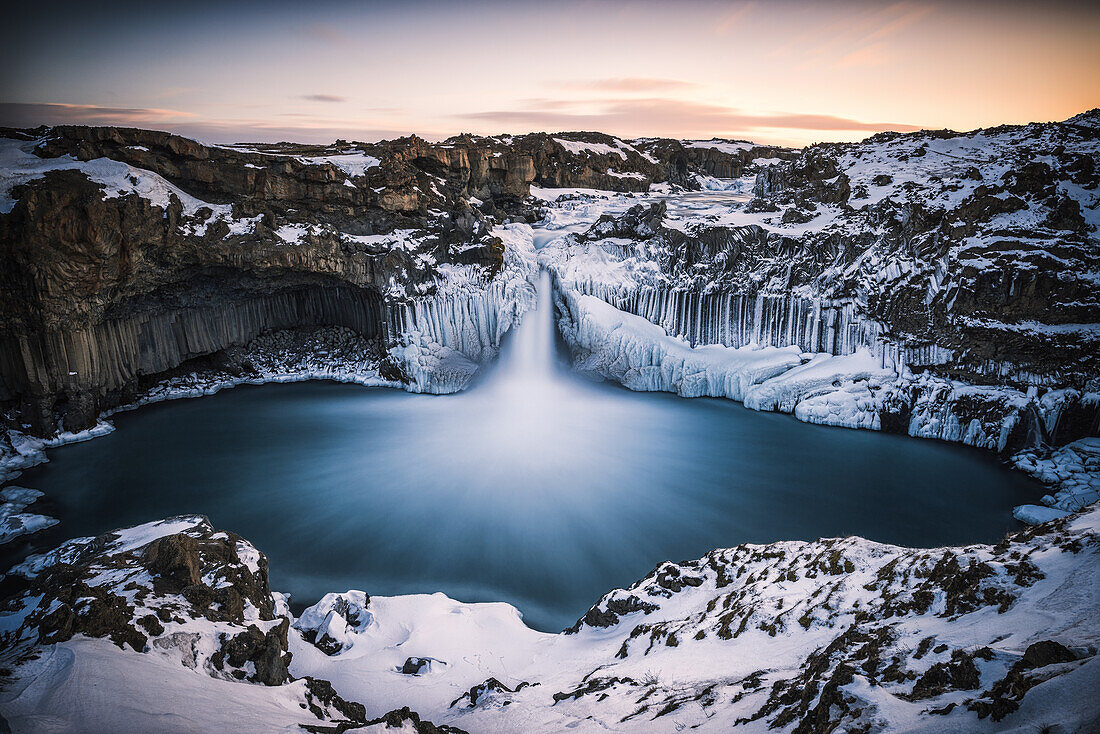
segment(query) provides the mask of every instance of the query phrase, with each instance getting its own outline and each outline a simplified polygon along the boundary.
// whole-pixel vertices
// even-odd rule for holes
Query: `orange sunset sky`
[[[125,125],[169,130],[212,142],[275,140],[326,142],[338,138],[370,140],[415,133],[434,140],[462,131],[486,134],[595,129],[622,136],[729,137],[792,145],[828,140],[858,140],[877,131],[948,127],[964,129],[1007,123],[1064,119],[1100,103],[1100,3],[838,2],[410,2],[114,4],[77,3],[28,7],[15,11],[0,32],[0,126],[68,123]]]

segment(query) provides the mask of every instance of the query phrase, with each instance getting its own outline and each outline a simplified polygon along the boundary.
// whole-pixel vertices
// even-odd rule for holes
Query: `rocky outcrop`
[[[172,674],[190,676],[197,672],[218,680],[247,683],[270,688],[280,716],[271,726],[293,726],[299,708],[306,719],[297,723],[309,731],[343,731],[378,726],[408,728],[422,734],[463,734],[458,728],[434,726],[406,707],[369,720],[364,705],[340,695],[328,680],[312,677],[296,681],[287,669],[294,655],[289,651],[292,619],[283,597],[269,589],[267,557],[233,532],[215,531],[204,517],[182,516],[66,543],[48,553],[30,557],[10,573],[5,606],[1,610],[0,653],[10,666],[32,663],[45,651],[53,651],[76,638],[102,639],[167,663],[148,684],[166,687],[165,695],[173,696]],[[142,699],[145,713],[155,729],[173,729],[171,714],[161,713],[151,699]],[[110,687],[114,679],[111,671],[98,666],[99,686]],[[33,727],[42,711],[25,712],[19,728]],[[214,685],[209,688],[220,703],[235,690]],[[81,712],[86,720],[96,721],[96,706],[90,704]],[[263,692],[243,694],[251,702],[265,701]],[[11,701],[5,700],[2,713],[11,717]],[[12,671],[6,667],[2,673],[9,681]],[[197,699],[184,704],[201,706]]]
[[[189,667],[204,667],[212,674],[244,679],[247,666],[254,681],[276,686],[287,680],[287,620],[280,618],[280,604],[269,589],[266,557],[236,534],[214,531],[203,517],[173,518],[98,537],[73,540],[44,555],[30,557],[14,570],[15,577],[25,580],[24,598],[30,603],[20,625],[4,634],[1,642],[7,649],[28,640],[49,644],[67,641],[77,634],[106,639],[141,652],[181,641],[172,629],[195,619],[206,620],[219,643],[212,657],[201,657],[202,646],[187,645],[194,655],[184,662]]]

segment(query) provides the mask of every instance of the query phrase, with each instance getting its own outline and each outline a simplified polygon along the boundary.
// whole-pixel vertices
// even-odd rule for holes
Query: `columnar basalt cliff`
[[[760,167],[751,200],[697,207],[688,214],[673,214],[664,201],[640,204],[625,212],[604,214],[585,231],[555,241],[544,258],[557,275],[559,289],[595,296],[623,311],[642,317],[692,345],[768,346],[841,356],[867,350],[881,369],[905,379],[868,382],[865,368],[853,385],[838,371],[784,407],[810,421],[896,429],[1008,451],[1095,434],[1100,427],[1098,344],[1100,340],[1100,186],[1100,116],[1094,111],[1065,122],[956,133],[945,131],[877,135],[859,144],[812,146],[790,161]],[[640,366],[607,352],[607,330],[583,326],[594,323],[576,298],[563,300],[565,333],[585,338],[579,353],[599,374],[654,389],[680,389],[678,381],[638,379],[629,369]],[[848,419],[832,410],[842,403],[851,408]]]
[[[741,171],[753,150],[740,145],[732,152],[694,148],[676,141],[647,141],[657,156],[618,139],[593,133],[486,138],[463,135],[437,144],[413,137],[373,144],[212,146],[166,133],[122,128],[57,127],[3,132],[3,206],[0,210],[0,401],[18,408],[18,421],[40,435],[89,427],[101,411],[132,400],[139,385],[188,361],[247,343],[265,331],[304,327],[342,326],[393,347],[414,329],[415,355],[394,361],[390,375],[429,390],[459,388],[464,379],[417,378],[426,349],[436,364],[451,359],[441,346],[475,362],[489,358],[525,302],[525,295],[500,283],[507,259],[498,223],[535,216],[527,198],[532,184],[633,191],[667,179],[698,186],[692,175]],[[460,365],[451,375],[468,375],[473,367]],[[379,365],[387,358],[384,351],[371,357]]]

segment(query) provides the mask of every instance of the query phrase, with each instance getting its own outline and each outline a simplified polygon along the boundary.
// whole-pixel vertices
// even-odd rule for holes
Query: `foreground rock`
[[[198,730],[273,731],[326,722],[331,732],[380,723],[368,720],[362,705],[339,697],[327,681],[310,678],[296,680],[288,673],[290,617],[283,596],[269,590],[266,557],[238,535],[214,531],[204,517],[188,516],[150,523],[98,537],[73,540],[44,555],[33,556],[11,572],[23,585],[0,615],[0,656],[5,664],[6,693],[0,696],[0,711],[14,731],[30,731],[62,721],[80,731],[191,731]],[[407,709],[387,714],[386,722],[412,721],[419,731],[437,731]],[[255,686],[272,688],[271,694],[257,691]]]
[[[740,546],[712,552],[698,561],[662,564],[643,580],[605,595],[567,632],[554,636],[525,628],[516,609],[504,604],[461,604],[440,594],[380,598],[355,591],[327,595],[295,621],[281,596],[268,588],[266,558],[238,535],[214,531],[202,517],[174,518],[63,545],[14,569],[24,583],[0,615],[0,656],[5,676],[0,713],[15,732],[36,730],[47,722],[81,730],[387,731],[626,731],[921,731],[1092,730],[1100,720],[1098,647],[1100,643],[1100,512],[1095,507],[1009,536],[995,546],[909,550],[853,538]]]

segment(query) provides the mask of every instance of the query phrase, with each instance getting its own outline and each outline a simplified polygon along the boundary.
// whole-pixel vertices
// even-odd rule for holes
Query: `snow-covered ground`
[[[1092,509],[1009,537],[997,545],[912,550],[850,538],[717,549],[697,561],[663,564],[629,588],[610,591],[570,630],[556,636],[528,629],[509,604],[462,604],[439,594],[376,598],[358,590],[330,594],[296,618],[266,583],[267,559],[244,539],[214,529],[202,517],[180,517],[119,531],[100,539],[76,539],[15,569],[30,587],[0,614],[0,661],[6,669],[0,711],[12,731],[293,731],[299,724],[373,721],[404,705],[429,720],[473,732],[637,731],[641,732],[720,731],[811,731],[822,729],[889,731],[1032,731],[1055,725],[1063,732],[1088,731],[1099,722],[1100,647],[1100,509]],[[78,594],[57,586],[62,563]],[[239,589],[237,606],[209,602]]]

